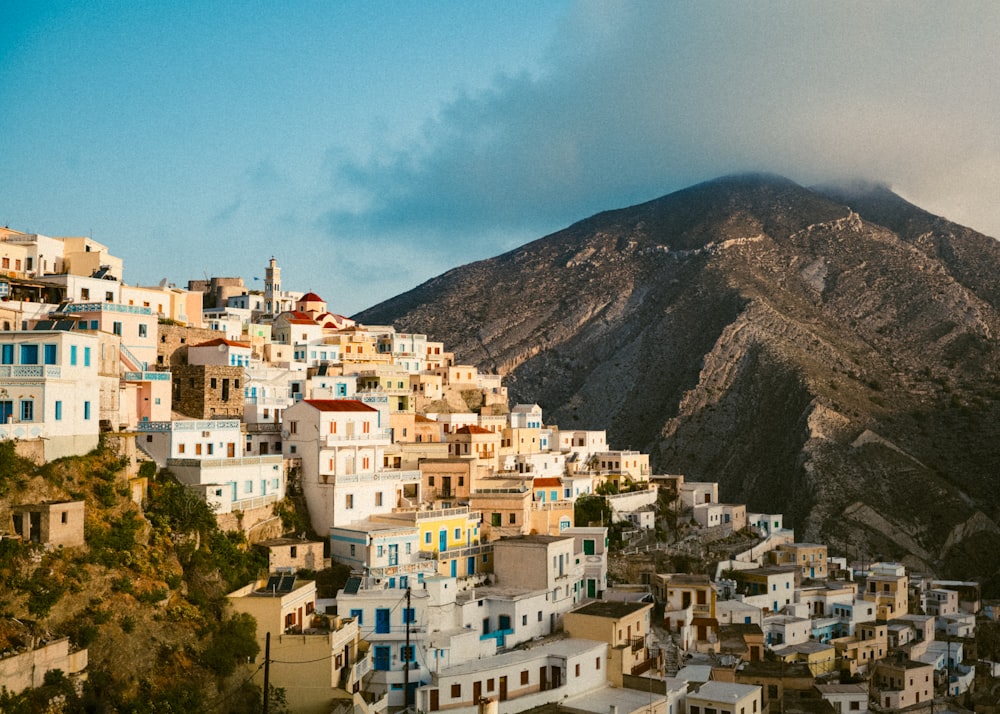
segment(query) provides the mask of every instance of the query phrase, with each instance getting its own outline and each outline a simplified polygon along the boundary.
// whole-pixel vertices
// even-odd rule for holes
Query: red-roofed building
[[[501,439],[500,434],[474,424],[468,424],[459,427],[447,437],[449,456],[474,459],[479,476],[485,476],[497,471],[499,466],[498,456]]]
[[[553,502],[562,500],[563,488],[562,483],[560,478],[552,477],[535,477],[532,482],[533,497],[536,502]]]
[[[192,365],[206,365],[244,367],[249,367],[252,352],[250,344],[227,339],[220,337],[193,345],[188,347],[188,363]]]
[[[376,513],[388,513],[405,499],[416,503],[419,495],[420,472],[384,468],[385,453],[391,442],[389,429],[382,423],[380,411],[357,400],[347,399],[306,399],[286,409],[283,416],[283,450],[286,458],[301,461],[300,479],[314,529],[323,536],[333,527],[365,519]]]

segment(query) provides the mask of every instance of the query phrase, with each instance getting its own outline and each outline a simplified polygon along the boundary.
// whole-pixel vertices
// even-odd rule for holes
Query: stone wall
[[[202,328],[195,328],[178,325],[160,324],[158,328],[159,339],[157,345],[157,367],[163,368],[187,365],[187,349],[189,345],[202,343],[222,336],[220,332],[214,330]]]
[[[244,369],[240,367],[213,365],[185,365],[172,368],[172,402],[173,410],[195,419],[234,418],[242,418],[244,406],[243,390],[245,382]]]

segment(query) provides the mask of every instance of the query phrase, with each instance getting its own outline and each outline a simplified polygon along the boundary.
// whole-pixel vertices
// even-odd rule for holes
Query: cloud
[[[456,95],[404,148],[381,152],[362,160],[341,158],[332,171],[334,189],[355,199],[327,210],[321,220],[329,233],[416,236],[438,251],[461,238],[482,248],[501,244],[505,235],[552,231],[595,212],[645,200],[717,175],[746,170],[772,170],[804,183],[856,177],[885,182],[925,207],[1000,237],[1000,219],[995,204],[1000,176],[1000,145],[994,123],[1000,112],[1000,89],[992,77],[1000,35],[1000,5],[991,3],[607,3],[576,5],[548,52],[548,64],[541,73],[497,77],[489,91]]]

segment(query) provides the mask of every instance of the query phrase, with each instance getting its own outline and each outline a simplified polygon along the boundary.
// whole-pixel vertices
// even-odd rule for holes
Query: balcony
[[[5,365],[0,367],[0,378],[61,378],[61,367],[52,365]]]
[[[342,434],[328,434],[324,435],[325,446],[330,447],[344,446],[356,442],[370,442],[383,441],[388,442],[390,439],[390,429],[377,429],[369,433]]]
[[[258,423],[246,423],[246,432],[249,434],[277,434],[281,432],[282,426],[281,424],[266,422],[262,422]]]

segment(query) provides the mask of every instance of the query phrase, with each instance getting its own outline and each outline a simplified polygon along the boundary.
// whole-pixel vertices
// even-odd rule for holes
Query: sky
[[[353,314],[459,265],[496,255],[603,210],[633,205],[717,176],[748,171],[777,172],[805,185],[855,179],[883,182],[920,207],[1000,238],[1000,2],[978,2],[648,1],[486,0],[452,1],[197,2],[5,0],[0,9],[0,225],[51,236],[90,235],[125,260],[124,280],[131,284],[177,283],[212,276],[242,276],[250,289],[263,289],[264,266],[273,255],[281,268],[284,289],[318,292],[334,313]]]

